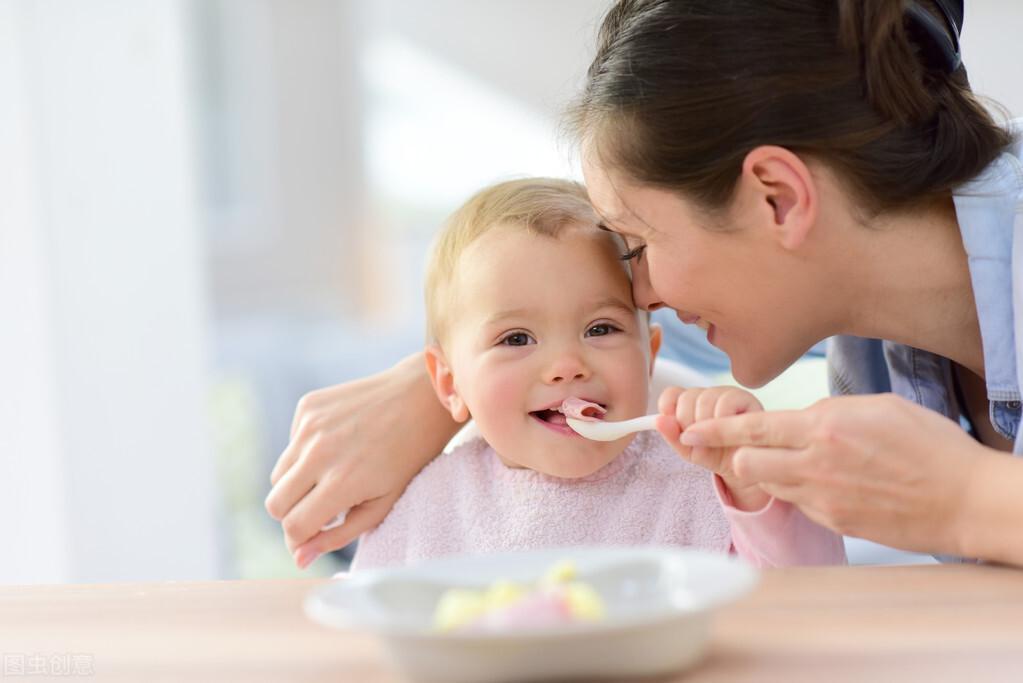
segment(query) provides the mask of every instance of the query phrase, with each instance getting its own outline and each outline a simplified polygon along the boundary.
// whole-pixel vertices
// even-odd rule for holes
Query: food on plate
[[[453,588],[442,593],[434,613],[434,630],[441,632],[493,632],[533,628],[578,622],[595,622],[603,620],[605,611],[603,600],[592,586],[576,579],[576,565],[568,559],[554,564],[535,585],[522,585],[506,580],[498,580],[485,589]]]
[[[567,417],[592,422],[597,422],[603,420],[603,415],[608,411],[598,404],[575,397],[569,397],[564,400],[562,404],[562,411]]]

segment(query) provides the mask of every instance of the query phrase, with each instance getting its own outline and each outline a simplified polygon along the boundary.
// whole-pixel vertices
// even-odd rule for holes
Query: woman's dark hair
[[[926,62],[924,47],[915,43],[906,0],[620,0],[605,16],[583,94],[569,111],[569,127],[604,160],[639,182],[684,193],[710,210],[727,206],[747,152],[762,144],[778,145],[823,161],[843,178],[867,212],[876,213],[905,208],[938,196],[975,176],[1013,141],[973,95],[963,65],[951,73]],[[926,0],[917,3],[945,23],[945,16]]]

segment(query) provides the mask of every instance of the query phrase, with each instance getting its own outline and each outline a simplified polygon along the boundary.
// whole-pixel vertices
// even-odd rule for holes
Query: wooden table
[[[714,682],[729,681],[831,682],[836,681],[1023,681],[1023,571],[989,566],[926,566],[804,568],[767,570],[754,594],[722,610],[714,622],[709,656],[696,668],[658,681]],[[99,682],[202,681],[351,681],[361,683],[403,681],[402,676],[390,667],[381,646],[370,635],[332,630],[307,620],[300,607],[303,597],[323,580],[274,580],[144,584],[116,584],[0,587],[0,681],[85,679]]]

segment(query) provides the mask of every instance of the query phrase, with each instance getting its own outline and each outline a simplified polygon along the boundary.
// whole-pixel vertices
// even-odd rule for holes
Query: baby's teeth
[[[710,323],[704,319],[701,318],[697,323],[697,327],[705,332],[709,330]]]

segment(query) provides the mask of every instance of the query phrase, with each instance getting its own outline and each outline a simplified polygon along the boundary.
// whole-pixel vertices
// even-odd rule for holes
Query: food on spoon
[[[566,417],[591,422],[600,422],[607,410],[598,404],[575,397],[567,397],[562,404],[562,411]]]
[[[452,588],[442,594],[434,613],[434,629],[440,632],[494,632],[543,627],[576,622],[595,622],[604,619],[604,604],[596,590],[587,583],[576,580],[576,566],[567,559],[553,565],[544,576],[531,587],[499,579],[485,589]]]

